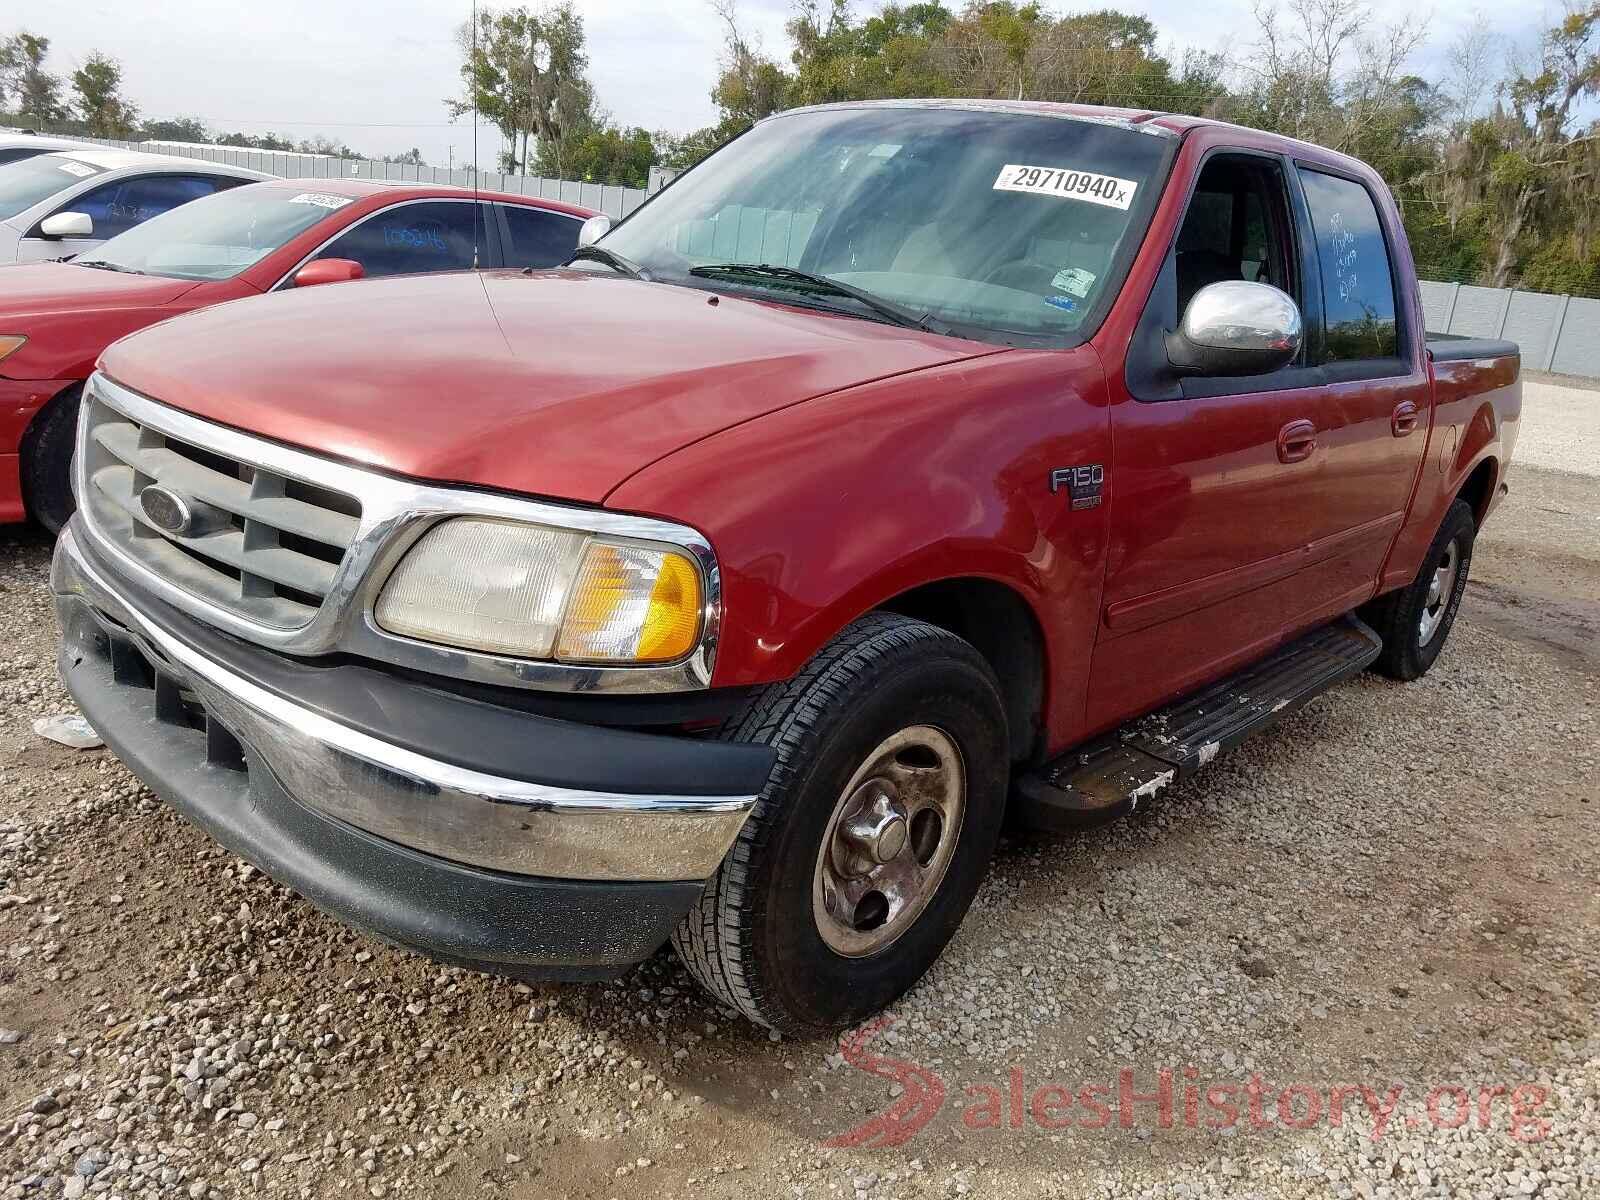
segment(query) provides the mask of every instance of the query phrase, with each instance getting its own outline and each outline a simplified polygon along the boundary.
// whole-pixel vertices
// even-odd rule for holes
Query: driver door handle
[[[1395,407],[1391,420],[1391,428],[1393,436],[1397,438],[1406,437],[1416,429],[1419,423],[1419,413],[1416,405],[1410,401],[1404,401]]]
[[[1280,461],[1287,464],[1305,461],[1311,457],[1317,447],[1317,429],[1310,420],[1301,419],[1289,423],[1283,426],[1277,437],[1277,454]]]

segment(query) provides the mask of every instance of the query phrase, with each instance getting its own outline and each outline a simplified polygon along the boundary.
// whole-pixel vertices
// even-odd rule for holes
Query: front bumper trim
[[[700,881],[716,870],[757,799],[754,795],[706,796],[624,794],[568,788],[498,776],[443,762],[351,727],[288,700],[199,653],[131,606],[77,544],[76,517],[59,539],[52,569],[52,583],[67,638],[103,634],[130,639],[160,675],[168,676],[245,748],[250,771],[265,770],[290,798],[315,812],[429,855],[490,870],[567,880]]]

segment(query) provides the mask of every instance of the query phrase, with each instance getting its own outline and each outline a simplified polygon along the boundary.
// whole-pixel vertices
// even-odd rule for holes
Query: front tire
[[[1451,505],[1415,579],[1406,587],[1376,599],[1361,614],[1382,638],[1383,650],[1371,669],[1399,681],[1411,681],[1426,673],[1436,661],[1453,626],[1467,582],[1477,526],[1472,508],[1459,498]]]
[[[772,745],[778,762],[738,840],[671,940],[688,969],[715,997],[760,1025],[802,1037],[836,1031],[884,1008],[911,987],[939,956],[971,904],[991,858],[1001,825],[1008,769],[1006,724],[999,685],[990,666],[972,646],[945,630],[893,614],[873,614],[849,626],[794,679],[768,689],[722,732],[729,739]]]
[[[82,389],[81,383],[55,396],[32,422],[21,446],[21,468],[24,503],[28,513],[53,535],[57,535],[76,510],[71,481],[72,465]]]

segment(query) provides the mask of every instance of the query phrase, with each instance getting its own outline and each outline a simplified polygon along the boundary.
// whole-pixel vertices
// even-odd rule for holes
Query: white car
[[[49,260],[81,255],[144,221],[194,199],[273,176],[244,168],[196,159],[80,146],[76,149],[40,154],[0,165],[0,264]]]
[[[53,151],[84,149],[88,147],[84,141],[71,139],[38,135],[18,131],[4,130],[0,132],[0,165]]]

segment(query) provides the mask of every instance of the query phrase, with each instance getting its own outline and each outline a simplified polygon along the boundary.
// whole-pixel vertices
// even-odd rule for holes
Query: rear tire
[[[75,440],[82,390],[81,384],[59,393],[34,419],[21,445],[21,470],[24,502],[28,513],[53,535],[59,534],[76,509],[71,480]]]
[[[1383,639],[1383,650],[1371,669],[1399,681],[1411,681],[1426,673],[1436,661],[1453,626],[1467,582],[1476,531],[1474,512],[1464,500],[1453,501],[1416,577],[1408,586],[1380,597],[1366,607],[1361,615]]]
[[[974,647],[947,631],[899,615],[873,613],[848,627],[794,679],[767,689],[721,733],[732,740],[766,743],[777,750],[777,765],[736,843],[671,939],[685,966],[714,997],[762,1026],[803,1037],[836,1031],[884,1008],[911,987],[937,958],[966,914],[985,873],[1000,831],[1008,773],[1006,720],[998,680]]]

